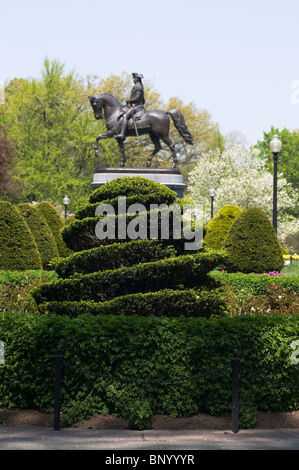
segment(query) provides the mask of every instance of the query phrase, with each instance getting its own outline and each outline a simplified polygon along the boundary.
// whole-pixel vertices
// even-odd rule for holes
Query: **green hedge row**
[[[143,293],[166,289],[176,289],[183,285],[185,288],[203,285],[211,285],[208,275],[209,272],[224,261],[225,257],[223,253],[212,252],[210,253],[199,253],[192,255],[184,255],[154,262],[142,263],[134,266],[83,275],[76,275],[69,279],[64,279],[41,285],[33,292],[33,296],[38,304],[49,301],[59,301],[66,300],[70,301],[87,300],[102,301],[109,300],[120,295],[124,295],[143,292]]]
[[[299,318],[279,315],[268,317],[181,318],[81,316],[72,320],[66,316],[46,315],[24,315],[0,314],[0,337],[5,346],[5,365],[1,366],[0,407],[23,409],[33,408],[53,413],[54,379],[54,368],[53,359],[57,344],[61,345],[64,356],[61,399],[62,407],[62,422],[75,422],[89,414],[106,413],[113,414],[130,420],[131,425],[140,429],[149,426],[151,417],[156,414],[164,414],[174,417],[186,417],[202,412],[207,412],[213,415],[231,415],[231,360],[234,348],[238,348],[241,363],[246,369],[275,382],[297,387],[299,382],[299,365],[292,363],[291,356],[294,351],[290,344],[299,338]],[[240,375],[240,426],[245,427],[255,427],[256,410],[269,411],[286,411],[298,409],[299,401],[298,391],[278,386],[246,372],[242,369]],[[215,370],[219,371],[202,377],[169,383],[144,383],[137,380],[170,380],[194,376]],[[14,380],[8,380],[11,375],[24,374],[50,363],[50,367]],[[136,380],[136,383],[124,383],[115,379]],[[102,376],[83,373],[82,369]],[[72,365],[82,370],[71,369],[67,364]]]
[[[235,288],[239,292],[243,290],[248,291],[256,295],[260,295],[265,294],[269,283],[274,283],[286,288],[291,292],[299,292],[299,275],[279,275],[257,274],[231,273],[223,273],[214,271],[209,275],[216,280],[226,284]]]
[[[175,256],[176,252],[172,247],[163,247],[161,243],[157,240],[135,240],[125,244],[121,243],[117,243],[110,245],[87,250],[73,254],[71,257],[54,260],[51,264],[52,267],[61,278],[66,278],[78,273],[87,274],[97,271],[101,271],[111,269],[117,269],[124,266],[131,266],[135,264],[148,262],[165,258]]]
[[[212,291],[208,291],[197,289],[175,290],[167,289],[155,292],[131,294],[114,298],[113,300],[101,302],[81,301],[65,301],[59,302],[55,301],[49,302],[39,305],[39,312],[47,314],[67,315],[74,318],[80,315],[111,315],[115,316],[120,315],[156,316],[177,317],[181,316],[188,317],[199,317],[222,316],[228,314],[228,309],[223,292],[216,289]]]
[[[33,280],[45,279],[48,281],[53,281],[58,279],[57,273],[53,271],[35,270],[16,271],[4,270],[0,270],[0,285],[7,285],[14,286],[24,284],[22,285],[27,285]]]

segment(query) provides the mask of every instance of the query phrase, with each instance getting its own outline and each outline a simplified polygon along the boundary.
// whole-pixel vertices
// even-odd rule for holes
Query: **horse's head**
[[[102,109],[103,105],[100,99],[96,96],[90,96],[88,95],[94,114],[94,115],[97,120],[102,119]]]

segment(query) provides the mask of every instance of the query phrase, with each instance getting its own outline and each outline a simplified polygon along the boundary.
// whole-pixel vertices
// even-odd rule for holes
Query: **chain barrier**
[[[285,383],[280,383],[272,379],[262,376],[257,373],[252,371],[241,365],[241,369],[245,371],[249,374],[258,378],[265,381],[277,386],[284,388],[299,390],[299,386],[295,386],[284,384]]]
[[[230,369],[232,370],[232,429],[235,434],[239,431],[238,420],[239,398],[239,376],[241,370],[259,379],[270,383],[276,386],[295,390],[299,390],[299,386],[288,385],[263,376],[255,372],[248,369],[241,364],[241,360],[238,356],[238,350],[234,349],[231,361],[231,365],[227,365],[195,375],[170,379],[134,379],[104,375],[73,365],[63,361],[63,356],[59,345],[53,361],[24,373],[14,375],[0,378],[0,383],[9,380],[15,380],[23,377],[28,376],[51,367],[55,366],[54,410],[54,430],[60,430],[60,401],[61,379],[61,371],[62,367],[68,367],[82,373],[92,375],[105,380],[116,381],[124,383],[144,383],[153,384],[176,383],[191,380],[195,380]]]
[[[209,371],[203,373],[185,377],[173,379],[162,379],[158,380],[144,379],[129,379],[118,377],[102,375],[92,371],[86,370],[70,364],[64,362],[63,365],[68,367],[74,370],[101,378],[107,380],[116,381],[124,383],[143,383],[156,384],[171,383],[180,382],[184,381],[197,379],[203,377],[231,368],[231,366],[226,366],[222,367]]]
[[[31,369],[30,371],[19,374],[12,375],[7,377],[0,377],[0,382],[4,382],[7,380],[13,380],[21,378],[26,376],[33,375],[33,374],[42,370],[44,370],[50,367],[53,367],[53,362],[52,362],[43,366],[37,367],[39,368]]]

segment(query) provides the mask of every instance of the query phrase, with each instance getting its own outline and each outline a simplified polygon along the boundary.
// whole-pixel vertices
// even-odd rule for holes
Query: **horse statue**
[[[160,139],[170,148],[173,160],[172,168],[176,168],[177,159],[175,146],[169,137],[170,121],[169,116],[171,116],[174,124],[183,139],[189,144],[193,145],[193,139],[185,123],[183,115],[180,111],[174,109],[169,111],[151,110],[145,111],[145,109],[142,117],[134,116],[129,120],[125,136],[137,136],[147,134],[149,135],[154,145],[154,150],[148,157],[146,166],[150,167],[152,159],[161,149]],[[114,96],[104,93],[94,96],[88,96],[94,113],[94,117],[98,120],[103,118],[102,111],[104,110],[107,132],[97,136],[94,148],[96,158],[99,154],[98,149],[98,143],[100,139],[116,138],[122,155],[122,160],[121,167],[125,166],[126,159],[124,147],[124,139],[118,138],[120,130],[122,117],[122,110],[124,107]]]

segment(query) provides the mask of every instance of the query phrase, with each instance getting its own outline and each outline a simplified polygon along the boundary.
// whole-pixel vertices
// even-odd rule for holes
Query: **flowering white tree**
[[[215,212],[227,204],[238,205],[242,210],[251,207],[259,207],[266,212],[270,220],[272,220],[273,194],[273,176],[266,167],[264,160],[260,158],[260,151],[253,148],[248,149],[241,144],[236,144],[222,153],[218,150],[204,154],[194,169],[189,175],[189,184],[188,189],[194,203],[206,206],[206,221],[209,220],[209,209],[210,204],[209,189],[214,186],[216,193],[214,202]],[[298,194],[280,173],[278,179],[278,236],[281,241],[288,235],[299,230],[299,220],[287,214],[286,210],[295,206],[298,202]]]

